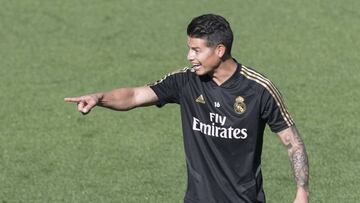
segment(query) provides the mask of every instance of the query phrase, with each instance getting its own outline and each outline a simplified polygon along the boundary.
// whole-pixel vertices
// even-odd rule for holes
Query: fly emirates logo
[[[222,116],[218,114],[214,113],[210,113],[209,116],[212,123],[210,124],[206,124],[202,122],[198,119],[194,117],[193,118],[192,128],[194,131],[198,131],[206,135],[210,136],[223,138],[230,139],[246,139],[248,135],[247,133],[247,129],[245,128],[234,128],[230,126],[231,127],[224,127],[226,120],[226,116]]]

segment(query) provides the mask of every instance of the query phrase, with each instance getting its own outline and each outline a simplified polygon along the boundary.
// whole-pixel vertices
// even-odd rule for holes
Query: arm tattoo
[[[293,133],[292,143],[288,143],[288,146],[287,144],[289,159],[290,159],[294,174],[294,177],[297,184],[297,186],[303,187],[306,190],[308,190],[309,168],[308,159],[304,144],[296,129],[295,130],[294,128]]]

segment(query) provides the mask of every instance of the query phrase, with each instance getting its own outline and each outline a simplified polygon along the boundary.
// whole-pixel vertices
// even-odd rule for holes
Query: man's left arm
[[[309,167],[308,158],[302,138],[301,138],[297,129],[294,125],[290,127],[277,133],[277,134],[282,142],[287,148],[289,158],[293,170],[294,176],[297,186],[297,193],[295,198],[294,203],[307,203],[309,194],[308,184],[309,178]]]

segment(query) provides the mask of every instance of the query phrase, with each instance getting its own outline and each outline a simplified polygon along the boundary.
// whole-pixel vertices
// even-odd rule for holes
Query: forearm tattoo
[[[293,129],[293,133],[292,142],[288,143],[288,146],[287,144],[289,158],[292,166],[295,180],[297,184],[297,186],[303,187],[304,189],[308,191],[309,168],[309,167],[307,155],[303,141],[296,130],[297,129]]]

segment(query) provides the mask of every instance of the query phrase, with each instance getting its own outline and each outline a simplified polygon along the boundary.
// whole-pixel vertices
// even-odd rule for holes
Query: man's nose
[[[189,50],[187,56],[187,60],[189,61],[193,61],[195,58],[194,51],[193,50]]]

